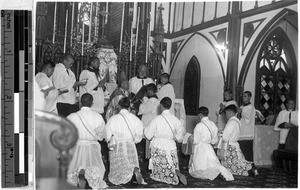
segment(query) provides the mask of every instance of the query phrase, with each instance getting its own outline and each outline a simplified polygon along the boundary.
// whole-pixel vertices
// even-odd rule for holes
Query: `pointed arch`
[[[190,60],[188,64],[185,72],[184,83],[184,99],[186,114],[189,115],[197,115],[196,111],[199,106],[200,87],[201,71],[200,65],[197,58],[194,55]]]
[[[178,57],[179,56],[181,52],[184,48],[189,42],[191,39],[197,35],[198,35],[204,38],[213,48],[217,58],[218,58],[219,63],[221,68],[224,81],[225,81],[225,73],[223,65],[221,59],[220,55],[217,51],[217,50],[214,46],[212,42],[204,35],[198,32],[193,33],[191,36],[189,36],[183,43],[182,41],[181,45],[178,50],[173,60],[171,65],[172,65],[170,73],[172,73],[174,67]]]
[[[268,22],[258,35],[252,44],[252,45],[249,50],[247,56],[246,54],[245,60],[242,66],[238,81],[238,86],[244,86],[249,69],[252,61],[255,55],[259,48],[266,38],[271,32],[271,31],[275,29],[273,27],[280,22],[281,22],[284,17],[297,14],[298,13],[294,11],[289,9],[284,8],[286,9],[281,10],[277,15]],[[296,61],[296,58],[295,55],[293,59]],[[294,64],[295,68],[298,66]]]

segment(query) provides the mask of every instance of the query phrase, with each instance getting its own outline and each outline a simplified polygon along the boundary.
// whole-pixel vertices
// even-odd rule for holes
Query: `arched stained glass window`
[[[287,99],[291,97],[291,88],[293,80],[293,77],[291,73],[291,69],[287,66],[293,64],[287,64],[287,60],[286,49],[282,40],[282,36],[275,34],[271,34],[266,40],[261,49],[259,55],[257,65],[256,93],[256,108],[262,112],[265,117],[274,114],[278,114],[281,110],[285,108],[285,104]]]

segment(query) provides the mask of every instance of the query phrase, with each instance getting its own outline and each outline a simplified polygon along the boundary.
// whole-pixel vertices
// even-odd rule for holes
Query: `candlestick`
[[[84,31],[85,25],[84,24],[84,20],[82,20],[82,24],[83,28],[82,33],[82,52],[81,53],[83,57],[84,45]]]
[[[66,42],[67,44],[66,40],[67,36],[67,31],[68,17],[68,10],[66,10],[66,14],[65,27],[64,41],[64,53],[66,53]]]
[[[56,25],[56,18],[57,6],[57,2],[55,2],[54,14],[54,18],[53,31],[53,45],[55,41]]]

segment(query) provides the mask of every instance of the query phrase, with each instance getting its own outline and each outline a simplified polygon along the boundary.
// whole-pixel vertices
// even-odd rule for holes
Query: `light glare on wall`
[[[226,50],[227,50],[227,44],[223,43],[215,45],[216,48],[221,51]]]

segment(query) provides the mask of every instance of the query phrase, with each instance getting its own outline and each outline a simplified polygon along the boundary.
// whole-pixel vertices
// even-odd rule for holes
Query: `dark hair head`
[[[155,94],[157,92],[157,88],[155,84],[153,83],[151,83],[147,85],[147,90],[152,90]]]
[[[245,91],[244,94],[246,94],[250,97],[252,97],[252,93],[249,91]]]
[[[100,58],[93,56],[95,57],[91,57],[89,61],[90,66],[91,64],[91,63],[99,59]]]
[[[54,68],[55,67],[55,63],[53,61],[49,60],[45,60],[42,66],[42,70],[43,70],[48,67]]]
[[[63,60],[70,60],[70,59],[74,60],[74,56],[71,54],[65,54],[63,58]]]
[[[169,82],[170,76],[168,73],[163,73],[161,76],[161,77],[169,79],[168,80]]]
[[[286,101],[286,103],[291,102],[295,103],[295,100],[290,98],[289,97]]]
[[[230,89],[225,89],[224,92],[229,92],[227,93],[232,94],[232,90]]]
[[[197,110],[197,114],[202,114],[204,116],[208,116],[209,112],[208,108],[203,106],[201,108],[200,106]]]
[[[160,102],[161,105],[166,109],[170,109],[172,104],[172,100],[168,97],[164,97]]]
[[[122,98],[119,102],[119,106],[123,109],[128,109],[130,106],[130,101],[128,97],[126,97]]]
[[[227,105],[229,106],[225,107],[225,111],[234,111],[232,112],[237,113],[237,107],[235,105],[231,104],[232,105]]]
[[[140,71],[142,67],[146,67],[147,69],[147,65],[143,63],[144,64],[140,64],[138,68],[139,68]]]
[[[81,100],[82,106],[91,107],[93,103],[93,96],[91,94],[87,93],[86,93],[82,95]]]

